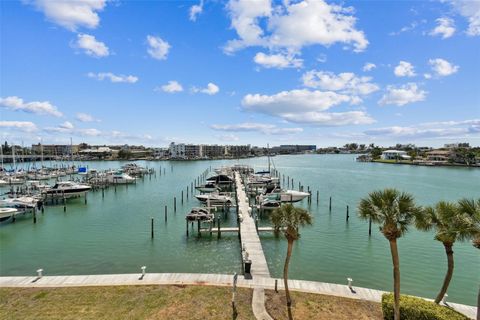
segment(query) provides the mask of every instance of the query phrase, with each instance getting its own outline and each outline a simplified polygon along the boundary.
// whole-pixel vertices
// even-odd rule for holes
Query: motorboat
[[[4,186],[8,185],[8,181],[4,180],[5,179],[0,179],[0,186]]]
[[[21,185],[25,183],[25,181],[26,180],[15,177],[10,177],[9,176],[5,177],[7,184],[8,185]]]
[[[208,205],[230,205],[233,203],[233,199],[230,197],[225,195],[221,195],[217,193],[208,193],[210,194],[195,195],[196,198],[200,201],[207,204]]]
[[[227,184],[231,184],[234,182],[232,178],[228,176],[223,174],[218,174],[220,175],[213,176],[206,179],[208,181],[206,182],[215,183],[216,185]]]
[[[0,208],[0,222],[2,222],[6,221],[12,217],[14,217],[18,212],[18,210],[14,208]]]
[[[265,188],[265,192],[259,196],[260,203],[265,199],[274,200],[284,202],[297,202],[302,200],[310,195],[309,193],[300,191],[292,190],[287,190],[278,188],[273,186],[274,187],[269,187]]]
[[[214,218],[214,214],[210,213],[208,209],[206,208],[199,207],[195,207],[191,209],[191,210],[186,216],[186,220],[189,221],[210,221]]]
[[[32,197],[28,196],[19,196],[21,197],[9,198],[0,200],[0,208],[7,208],[26,209],[32,209],[38,206],[39,198],[35,196]]]
[[[130,184],[135,182],[136,180],[137,179],[124,172],[120,170],[116,171],[108,172],[106,176],[108,182],[114,184]]]
[[[209,182],[209,183],[199,186],[195,187],[195,189],[203,193],[217,192],[220,191],[220,187],[219,189],[214,183]]]
[[[86,194],[87,192],[91,190],[91,186],[77,183],[72,181],[58,181],[53,187],[46,189],[42,190],[42,195],[47,197],[60,198],[68,198],[82,196]]]
[[[271,210],[278,208],[281,206],[281,201],[269,199],[267,198],[262,201],[260,205],[260,209]]]

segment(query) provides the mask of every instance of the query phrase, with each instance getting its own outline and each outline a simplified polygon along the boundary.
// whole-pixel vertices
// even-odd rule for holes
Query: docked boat
[[[262,195],[259,196],[259,200],[261,203],[264,199],[268,199],[283,202],[296,202],[300,201],[309,196],[309,193],[300,191],[292,190],[287,190],[281,189],[277,187],[267,187]]]
[[[208,183],[214,183],[217,185],[227,184],[231,184],[234,182],[232,178],[227,175],[222,174],[218,174],[220,175],[213,176],[206,179]]]
[[[26,209],[32,209],[36,207],[38,207],[39,199],[38,197],[34,196],[33,197],[27,196],[20,196],[22,197],[9,198],[0,200],[0,208],[5,208]]]
[[[91,190],[91,186],[82,184],[76,183],[72,181],[58,181],[53,187],[46,189],[42,190],[42,195],[48,198],[50,197],[57,198],[69,198],[81,196],[85,195],[89,191]]]
[[[137,180],[136,179],[128,174],[120,170],[116,171],[110,172],[108,172],[106,176],[106,178],[109,183],[116,184],[129,184],[133,183]]]
[[[272,210],[280,207],[281,205],[281,201],[269,199],[267,198],[262,201],[260,205],[260,209],[268,210]]]
[[[214,214],[210,213],[207,208],[195,207],[191,209],[191,210],[186,216],[186,220],[189,221],[210,221],[214,218]]]
[[[213,183],[209,182],[209,183],[199,186],[195,187],[195,189],[203,193],[219,192],[221,190]]]
[[[14,208],[0,208],[0,222],[2,222],[6,221],[15,216],[18,212],[18,210]]]
[[[196,198],[200,201],[207,204],[212,205],[230,205],[233,203],[233,199],[230,197],[225,195],[221,195],[217,193],[208,193],[210,194],[195,195]]]

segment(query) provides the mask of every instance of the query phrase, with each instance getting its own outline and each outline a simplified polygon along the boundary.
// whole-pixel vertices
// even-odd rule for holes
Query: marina
[[[220,234],[217,223],[211,228],[203,222],[198,236],[196,228],[190,228],[189,237],[185,231],[185,216],[193,208],[203,204],[194,197],[195,187],[206,183],[208,177],[215,175],[214,168],[235,165],[235,160],[187,162],[136,162],[139,167],[153,169],[151,174],[139,178],[132,184],[94,187],[88,194],[88,203],[81,197],[68,199],[66,212],[62,200],[46,206],[43,214],[37,211],[37,223],[32,223],[31,216],[19,217],[15,223],[0,224],[1,276],[23,276],[33,274],[40,268],[48,275],[103,274],[130,273],[145,264],[150,272],[218,273],[223,274],[243,273],[246,260],[251,260],[251,277],[281,277],[286,247],[285,239],[274,235],[267,210],[261,210],[257,197],[247,197],[242,188],[237,189],[242,222],[237,221],[236,204],[234,190],[228,191],[233,201],[228,210],[211,204],[217,221],[220,216]],[[455,200],[462,197],[474,197],[478,186],[478,173],[473,170],[458,168],[397,167],[355,162],[353,155],[303,155],[274,157],[275,166],[272,170],[283,187],[303,190],[310,195],[295,204],[310,210],[314,216],[314,226],[302,230],[302,238],[295,245],[290,274],[291,279],[319,281],[343,284],[347,277],[352,277],[358,286],[390,291],[390,258],[386,242],[375,227],[368,237],[368,224],[356,218],[355,209],[358,199],[374,188],[392,186],[407,190],[416,196],[420,204],[429,204],[442,199]],[[443,275],[443,269],[434,266],[444,264],[442,249],[433,239],[433,235],[413,230],[399,241],[401,253],[402,275],[402,292],[430,298],[435,293]],[[470,305],[475,303],[475,288],[472,284],[479,280],[474,268],[480,261],[469,243],[456,243],[456,268],[449,293],[449,301]],[[125,166],[124,162],[89,162],[89,168],[100,171]],[[241,160],[258,172],[266,167],[267,158]],[[247,181],[242,182],[248,194],[253,193],[254,187],[249,188]],[[347,206],[350,206],[350,219],[346,222]],[[380,179],[381,175],[390,177],[391,181]],[[8,192],[11,187],[3,187],[2,192]],[[261,250],[260,259],[255,255]]]

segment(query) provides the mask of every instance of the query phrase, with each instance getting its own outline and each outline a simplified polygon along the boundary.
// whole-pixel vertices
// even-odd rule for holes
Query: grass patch
[[[291,291],[292,301],[292,311],[295,319],[305,319],[328,320],[332,319],[341,320],[349,320],[354,319],[359,320],[376,319],[383,320],[381,304],[373,302],[319,294],[305,293]],[[266,290],[266,308],[268,312],[274,319],[279,320],[288,319],[286,304],[286,300],[284,291],[280,291],[276,293],[272,290]]]
[[[106,319],[232,319],[231,298],[231,288],[227,287],[197,286],[148,286],[77,287],[61,288],[0,288],[0,319],[93,319],[97,320]],[[244,288],[238,288],[236,297],[239,320],[255,318],[251,310],[252,290]]]

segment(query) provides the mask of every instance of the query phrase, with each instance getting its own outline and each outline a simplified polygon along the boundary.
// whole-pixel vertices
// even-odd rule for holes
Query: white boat
[[[7,185],[21,185],[25,183],[25,180],[19,178],[13,177],[6,177]]]
[[[0,208],[0,222],[2,222],[6,221],[17,214],[18,212],[18,210],[14,208]]]
[[[217,192],[220,191],[220,187],[219,189],[214,183],[208,183],[203,185],[195,187],[195,189],[203,193]]]
[[[45,189],[42,191],[42,195],[47,197],[47,198],[51,197],[56,198],[69,198],[81,196],[85,195],[89,191],[91,190],[91,186],[82,184],[76,183],[72,181],[59,181],[51,188]]]
[[[35,197],[21,196],[22,197],[10,198],[0,200],[0,208],[7,208],[26,209],[32,209],[36,207],[39,201],[39,198]]]
[[[272,190],[267,189],[265,193],[259,196],[259,201],[261,202],[265,199],[274,200],[284,202],[296,202],[300,201],[309,196],[309,193],[300,191],[292,190],[287,190],[276,188]]]
[[[108,172],[106,176],[108,182],[114,184],[130,184],[135,182],[136,180],[137,179],[124,172],[120,170],[118,171]]]
[[[2,179],[0,179],[0,186],[4,186],[8,185],[8,182],[6,180]]]
[[[221,205],[225,204],[226,205],[230,205],[233,203],[233,199],[230,197],[225,195],[221,195],[217,193],[208,193],[210,194],[196,195],[194,196],[200,201],[204,203],[208,203],[211,205]]]

